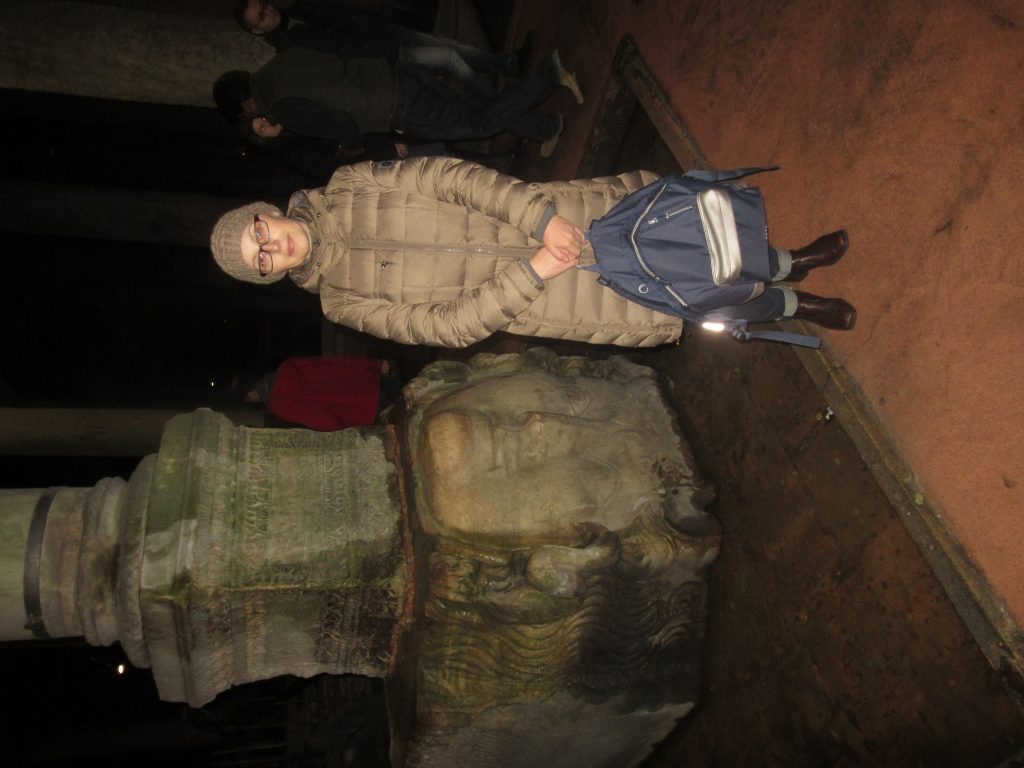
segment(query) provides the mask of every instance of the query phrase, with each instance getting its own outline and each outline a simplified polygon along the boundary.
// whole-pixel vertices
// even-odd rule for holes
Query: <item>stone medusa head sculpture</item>
[[[703,571],[718,553],[718,523],[701,509],[711,498],[700,482],[651,371],[618,358],[602,361],[564,358],[537,349],[521,356],[478,356],[469,364],[434,364],[407,388],[402,442],[411,470],[414,540],[418,540],[417,593],[422,609],[415,669],[398,678],[416,689],[416,728],[404,745],[413,764],[430,764],[431,758],[506,765],[626,765],[663,737],[696,700],[706,592]]]

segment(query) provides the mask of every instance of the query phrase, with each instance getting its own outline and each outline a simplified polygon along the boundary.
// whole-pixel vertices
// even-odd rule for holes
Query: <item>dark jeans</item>
[[[534,107],[547,98],[557,84],[556,71],[553,63],[549,58],[534,72],[497,96],[489,97],[458,88],[443,80],[439,81],[424,67],[400,61],[396,69],[392,124],[395,129],[422,139],[458,141],[484,138],[507,131],[532,141],[542,142],[552,137],[559,130],[560,122],[557,116],[534,111]]]
[[[504,53],[493,53],[449,39],[399,27],[392,27],[398,39],[406,60],[412,63],[421,64],[430,69],[442,71],[458,78],[468,78],[478,73],[494,73],[514,76],[517,72],[517,61],[515,55]]]

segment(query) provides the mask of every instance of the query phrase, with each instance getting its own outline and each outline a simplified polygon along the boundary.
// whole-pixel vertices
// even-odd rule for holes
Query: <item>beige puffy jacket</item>
[[[312,262],[291,272],[295,283],[320,295],[323,311],[328,320],[383,338],[408,343],[462,348],[499,331],[531,336],[634,347],[653,346],[678,339],[683,320],[633,304],[598,284],[594,273],[575,268],[544,283],[527,263],[542,243],[538,238],[553,211],[584,229],[632,191],[658,178],[644,171],[592,180],[530,184],[471,162],[438,156],[399,161],[362,163],[340,168],[325,187],[294,194],[287,213],[308,222],[312,237]],[[582,261],[594,261],[588,244]]]

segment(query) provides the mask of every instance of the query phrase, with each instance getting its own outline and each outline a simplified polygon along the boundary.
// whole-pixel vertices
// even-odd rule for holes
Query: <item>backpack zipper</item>
[[[688,205],[684,207],[652,218],[647,221],[647,225],[655,225],[662,219],[666,221],[672,217],[690,210],[695,206],[691,205]]]
[[[670,285],[662,280],[647,264],[642,256],[636,240],[637,231],[645,218],[667,187],[667,182],[657,193],[636,221],[630,235],[631,242],[637,262],[648,276],[667,291],[685,308],[689,306]],[[692,207],[688,206],[674,211],[680,213]],[[651,221],[658,221],[656,217]],[[641,294],[647,292],[641,290]]]

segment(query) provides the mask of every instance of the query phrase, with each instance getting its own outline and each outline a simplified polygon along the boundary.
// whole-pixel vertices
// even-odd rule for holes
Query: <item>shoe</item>
[[[555,114],[558,121],[558,127],[554,135],[542,143],[540,150],[540,157],[547,158],[553,154],[558,143],[561,135],[564,130],[564,117],[560,114]]]
[[[798,302],[796,311],[792,318],[806,320],[822,327],[837,330],[852,330],[856,323],[857,315],[856,310],[849,302],[839,298],[825,298],[799,291],[794,291]]]
[[[529,30],[526,34],[522,43],[512,54],[515,71],[511,74],[516,77],[520,76],[524,73],[533,48],[533,31]]]
[[[584,97],[575,75],[564,68],[561,63],[559,53],[556,51],[552,53],[552,58],[556,71],[556,79],[559,84],[569,89],[573,94],[578,104],[582,105],[584,102]]]
[[[820,267],[831,266],[838,262],[847,251],[849,243],[848,233],[844,230],[837,231],[820,237],[811,244],[792,252],[792,265],[790,273],[784,280],[788,282],[799,282],[805,279],[811,270]]]

